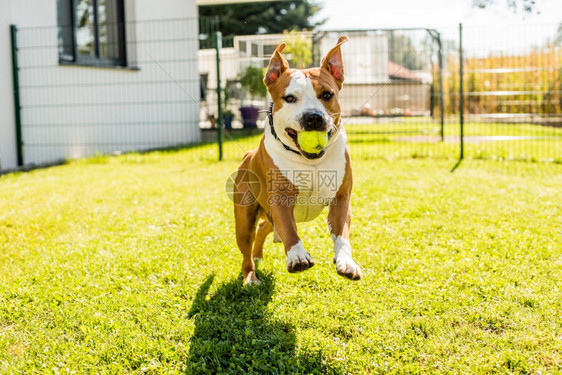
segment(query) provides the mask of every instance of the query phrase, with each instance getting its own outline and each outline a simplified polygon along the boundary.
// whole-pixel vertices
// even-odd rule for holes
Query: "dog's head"
[[[344,80],[344,68],[340,46],[348,40],[347,36],[341,36],[335,45],[322,60],[320,67],[305,69],[291,69],[281,53],[286,45],[280,44],[272,56],[264,80],[273,101],[273,122],[276,134],[283,143],[297,148],[304,157],[311,159],[320,158],[326,150],[316,154],[311,154],[302,150],[298,142],[298,133],[305,131],[319,131],[328,132],[333,136],[341,125],[339,93]]]

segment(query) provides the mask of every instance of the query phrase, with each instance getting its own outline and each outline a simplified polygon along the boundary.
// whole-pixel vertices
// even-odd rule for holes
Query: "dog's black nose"
[[[306,130],[315,130],[320,131],[325,130],[326,125],[324,119],[323,115],[319,112],[314,111],[310,111],[305,113],[302,117],[301,123],[302,127]]]

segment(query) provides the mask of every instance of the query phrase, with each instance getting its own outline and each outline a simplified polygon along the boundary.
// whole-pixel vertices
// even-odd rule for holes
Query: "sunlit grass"
[[[557,373],[562,367],[561,312],[562,167],[558,164],[467,160],[451,174],[456,159],[357,159],[353,163],[355,176],[351,241],[356,261],[363,267],[365,279],[353,283],[337,275],[332,261],[332,244],[322,218],[298,227],[306,247],[316,260],[316,266],[303,274],[288,274],[281,245],[268,241],[259,272],[263,286],[243,289],[239,274],[241,256],[235,244],[232,205],[224,191],[224,183],[239,162],[235,158],[221,163],[201,160],[201,153],[217,152],[214,145],[195,149],[86,159],[63,166],[0,177],[0,373],[43,373],[75,371],[79,373],[409,373]]]

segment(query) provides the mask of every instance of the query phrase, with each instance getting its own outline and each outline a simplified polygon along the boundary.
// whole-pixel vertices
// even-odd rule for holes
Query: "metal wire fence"
[[[310,50],[311,60],[303,66],[318,65],[321,58],[341,34],[349,35],[350,41],[342,47],[346,66],[346,79],[341,95],[343,121],[347,132],[351,150],[355,157],[367,158],[424,157],[503,159],[562,162],[562,127],[560,85],[562,81],[561,29],[555,25],[514,26],[464,27],[461,38],[460,29],[342,30],[299,34]],[[248,93],[236,80],[248,66],[265,67],[276,45],[283,41],[295,45],[294,34],[234,37],[233,47],[222,51],[225,64],[222,84],[229,93],[228,109],[236,109],[248,101]],[[243,129],[243,120],[236,113],[234,129],[225,133],[224,157],[237,158],[257,144],[259,137],[250,137],[255,131]],[[302,63],[302,58],[291,51],[286,56],[294,67]],[[268,97],[249,101],[263,110],[267,109]]]
[[[99,154],[109,154],[191,146],[190,158],[212,160],[222,158],[239,160],[245,152],[257,146],[270,99],[242,78],[251,70],[261,76],[276,45],[283,41],[290,45],[285,55],[293,67],[316,66],[341,33],[351,38],[342,48],[346,70],[346,79],[341,93],[342,117],[353,156],[361,158],[431,157],[456,159],[462,157],[562,162],[562,66],[561,29],[554,25],[520,26],[464,27],[462,37],[462,59],[459,29],[343,30],[273,35],[239,36],[221,41],[220,49],[215,42],[217,19],[194,19],[184,19],[128,23],[124,25],[126,65],[111,68],[62,61],[60,52],[68,50],[61,43],[61,27],[14,28],[14,53],[18,83],[15,94],[19,96],[19,148],[22,154],[22,164],[39,164]],[[257,107],[258,120],[248,121],[242,115],[246,107]],[[217,145],[220,137],[223,151]]]
[[[362,157],[398,157],[452,155],[451,151],[444,148],[438,149],[430,142],[420,142],[420,137],[430,137],[440,141],[445,131],[444,109],[440,104],[441,95],[438,82],[443,79],[443,70],[439,63],[443,52],[439,32],[431,29],[403,29],[398,30],[342,31],[350,36],[350,41],[342,47],[347,74],[341,95],[343,120],[345,125],[352,153]],[[319,62],[322,56],[334,42],[338,32],[319,33],[315,38],[316,52],[315,61]]]
[[[562,161],[562,27],[555,25],[523,25],[506,28],[495,25],[483,27],[466,27],[464,31],[464,50],[465,114],[464,144],[467,156],[479,158]]]
[[[455,146],[436,141],[442,140],[447,126],[443,97],[439,84],[443,79],[443,49],[439,32],[428,29],[409,29],[405,30],[342,30],[313,33],[289,33],[273,35],[234,36],[231,48],[223,48],[220,52],[221,83],[226,93],[227,100],[224,109],[234,113],[234,121],[224,133],[223,155],[227,158],[240,158],[244,151],[254,148],[260,139],[253,134],[260,133],[250,126],[245,126],[240,109],[247,106],[255,106],[264,112],[272,98],[250,94],[253,88],[242,85],[244,76],[250,71],[256,71],[262,78],[272,53],[280,42],[285,42],[288,46],[285,55],[292,67],[305,68],[319,65],[322,58],[336,42],[339,35],[345,34],[349,36],[349,42],[342,46],[346,71],[344,87],[340,95],[343,123],[346,129],[353,154],[358,157],[410,157],[433,156],[456,157]],[[208,51],[203,58],[200,50],[200,69],[207,76],[212,77],[205,103],[210,108],[216,108],[214,64],[217,53]],[[215,124],[209,122],[202,125],[211,135]],[[430,141],[426,142],[419,137],[430,137]],[[260,121],[266,116],[261,113]]]
[[[198,20],[194,18],[159,21],[131,22],[125,24],[127,61],[125,65],[107,65],[107,61],[89,56],[84,60],[77,50],[78,58],[66,55],[68,48],[64,43],[65,26],[51,27],[27,27],[14,30],[18,83],[20,130],[21,138],[19,144],[24,164],[41,164],[99,154],[111,154],[196,144],[201,142],[199,101],[201,93],[199,76],[197,72]]]

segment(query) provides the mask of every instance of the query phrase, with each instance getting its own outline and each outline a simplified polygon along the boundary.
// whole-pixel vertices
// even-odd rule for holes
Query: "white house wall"
[[[162,2],[146,0],[126,0],[126,38],[129,69],[100,68],[58,65],[56,16],[56,0],[28,1],[8,1],[9,18],[3,12],[6,7],[5,0],[1,4],[0,28],[7,30],[10,23],[18,25],[20,94],[22,107],[23,154],[25,163],[46,163],[94,154],[158,148],[200,141],[199,120],[199,103],[200,91],[197,65],[198,33],[197,9],[194,0],[169,0]],[[0,78],[1,112],[8,114],[0,124],[0,148],[1,168],[14,168],[16,163],[9,43],[1,42],[4,59],[0,59]]]
[[[0,100],[0,169],[13,167],[17,165],[16,148],[16,139],[14,121],[14,113],[13,90],[11,60],[11,44],[10,39],[9,26],[12,21],[12,3],[16,1],[9,0],[0,1]]]
[[[11,49],[11,44],[9,28],[9,24],[16,24],[19,26],[35,26],[56,25],[56,1],[34,0],[0,0],[0,112],[1,116],[0,127],[0,170],[14,168],[17,164],[15,121],[13,93]]]

